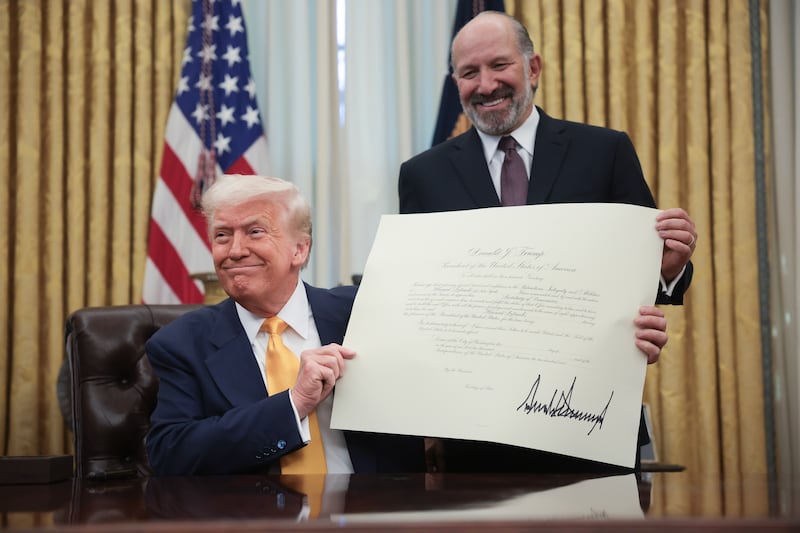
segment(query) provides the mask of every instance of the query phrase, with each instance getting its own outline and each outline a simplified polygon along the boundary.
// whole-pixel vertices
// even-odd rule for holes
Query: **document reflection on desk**
[[[344,343],[358,352],[335,389],[332,428],[488,441],[544,450],[629,467],[633,466],[647,358],[634,346],[634,320],[640,305],[653,305],[658,284],[662,243],[655,229],[656,209],[617,204],[554,204],[443,213],[383,216],[366,266]]]
[[[514,492],[505,497],[493,500],[483,499],[472,501],[464,500],[434,508],[412,509],[381,512],[351,512],[331,516],[331,520],[342,525],[373,522],[392,522],[396,523],[449,521],[466,522],[486,520],[532,520],[571,519],[580,520],[637,519],[645,516],[640,504],[637,481],[634,474],[590,479],[559,487],[546,490]]]

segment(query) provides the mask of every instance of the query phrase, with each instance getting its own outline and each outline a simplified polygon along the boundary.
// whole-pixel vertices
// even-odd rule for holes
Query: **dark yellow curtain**
[[[0,212],[4,218],[0,241],[0,387],[0,454],[29,455],[63,453],[71,450],[71,436],[65,429],[56,397],[56,382],[64,351],[64,318],[80,307],[138,302],[141,294],[151,196],[160,161],[164,127],[179,71],[190,1],[137,0],[115,1],[76,0],[0,0],[0,154]]]
[[[537,51],[543,56],[543,71],[537,103],[554,116],[628,131],[637,149],[646,177],[660,207],[683,207],[692,216],[700,233],[694,258],[695,276],[683,307],[666,307],[670,339],[659,363],[648,368],[645,396],[654,418],[657,450],[660,461],[684,465],[693,484],[711,489],[692,494],[666,476],[651,505],[651,514],[760,515],[768,506],[767,489],[745,493],[723,489],[726,483],[740,483],[750,474],[764,474],[767,470],[764,419],[757,254],[754,119],[754,101],[749,1],[743,0],[518,0],[507,3],[507,9],[529,27]],[[766,3],[757,4],[763,55],[767,55]]]

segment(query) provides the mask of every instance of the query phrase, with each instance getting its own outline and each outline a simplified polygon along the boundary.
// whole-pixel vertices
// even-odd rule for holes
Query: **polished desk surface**
[[[0,528],[15,530],[42,529],[48,531],[246,531],[277,530],[435,531],[526,531],[538,528],[563,531],[674,530],[687,527],[693,530],[800,531],[800,514],[783,515],[777,511],[737,511],[730,513],[667,508],[662,504],[665,491],[684,491],[684,500],[700,501],[711,491],[719,495],[719,483],[699,484],[684,473],[662,472],[606,476],[503,474],[330,475],[324,478],[324,497],[314,499],[310,490],[297,486],[298,481],[312,481],[321,477],[265,475],[170,478],[153,477],[119,481],[97,482],[76,479],[45,485],[0,485]],[[749,477],[736,487],[722,487],[721,491],[757,491],[765,495],[766,479]]]

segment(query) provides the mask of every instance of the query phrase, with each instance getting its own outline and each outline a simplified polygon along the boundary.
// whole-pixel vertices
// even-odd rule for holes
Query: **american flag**
[[[214,272],[205,222],[196,207],[200,196],[218,174],[266,174],[268,159],[267,144],[255,97],[255,85],[251,75],[244,19],[239,0],[193,0],[181,75],[167,122],[161,168],[153,196],[143,294],[143,303],[203,303],[202,283],[191,278],[192,274]]]

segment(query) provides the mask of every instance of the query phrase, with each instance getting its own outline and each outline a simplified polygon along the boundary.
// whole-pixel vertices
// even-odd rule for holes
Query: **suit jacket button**
[[[262,459],[262,455],[260,454],[256,454],[255,457],[257,460],[261,460]]]
[[[278,449],[282,450],[286,447],[286,443],[284,440],[280,440],[276,443]]]

